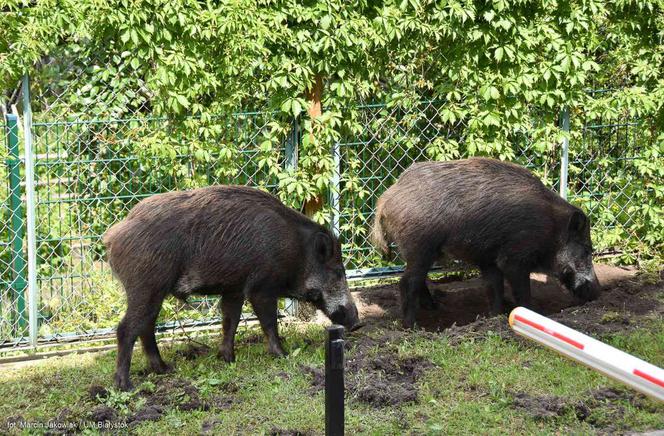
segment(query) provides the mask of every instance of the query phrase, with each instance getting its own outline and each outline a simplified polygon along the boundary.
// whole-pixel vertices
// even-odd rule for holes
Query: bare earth
[[[630,268],[623,268],[605,265],[596,265],[596,272],[603,290],[601,297],[597,300],[582,306],[573,296],[554,279],[541,274],[532,274],[531,282],[534,310],[545,315],[560,314],[563,310],[577,306],[578,309],[602,307],[604,312],[611,310],[619,313],[629,309],[640,313],[649,308],[655,308],[657,302],[646,298],[645,305],[640,303],[640,298],[630,298],[638,292],[631,288],[637,284],[632,282],[637,270]],[[445,279],[438,281],[429,281],[428,285],[434,298],[438,303],[439,309],[432,311],[420,310],[417,319],[418,325],[426,330],[437,331],[445,329],[454,325],[461,326],[475,322],[480,317],[487,317],[489,313],[488,300],[484,285],[479,277],[467,280],[450,282]],[[399,319],[399,299],[398,284],[386,285],[356,289],[353,293],[361,318],[366,325]],[[511,291],[507,284],[505,296],[508,301],[512,301]]]

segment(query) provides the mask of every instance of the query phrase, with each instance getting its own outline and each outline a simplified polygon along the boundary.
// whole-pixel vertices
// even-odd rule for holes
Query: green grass
[[[633,431],[664,428],[664,405],[638,396],[637,402],[620,399],[598,401],[591,398],[590,390],[616,386],[630,396],[630,391],[601,375],[534,344],[489,333],[484,339],[469,339],[451,346],[444,335],[412,331],[399,340],[379,342],[368,354],[378,356],[389,352],[399,357],[422,356],[433,364],[418,381],[418,401],[389,407],[376,407],[361,402],[351,394],[347,402],[347,434],[514,434],[594,433],[608,429]],[[168,376],[139,375],[147,363],[139,350],[134,355],[132,377],[135,384],[151,391],[161,378],[184,378],[192,382],[205,401],[220,396],[234,399],[229,408],[204,411],[181,411],[175,407],[165,411],[158,421],[142,423],[132,428],[134,433],[148,435],[160,433],[179,434],[199,433],[203,426],[216,421],[213,432],[227,434],[262,434],[278,429],[322,434],[324,423],[324,397],[322,391],[312,390],[310,377],[302,372],[301,365],[322,367],[324,331],[321,326],[285,326],[282,332],[291,355],[283,360],[267,356],[263,343],[253,341],[260,332],[253,328],[240,332],[236,351],[237,363],[229,365],[218,360],[213,352],[188,361],[175,352],[187,346],[162,344],[164,357],[175,364],[176,372]],[[0,424],[13,415],[32,422],[46,422],[57,417],[66,407],[69,418],[87,420],[92,409],[103,403],[113,406],[120,413],[132,414],[146,403],[139,395],[126,395],[113,391],[107,400],[92,399],[88,393],[90,385],[111,386],[116,352],[63,356],[16,369],[0,369]],[[636,331],[603,338],[611,344],[660,366],[664,366],[664,321],[660,319],[649,322]],[[570,405],[582,402],[590,408],[589,418],[579,421],[572,405],[557,417],[540,419],[513,405],[513,394],[523,392],[533,396],[556,395]],[[381,337],[380,329],[359,334]],[[206,338],[206,342],[215,348],[217,338]],[[229,393],[230,385],[237,385],[237,392]],[[351,350],[347,357],[352,358],[356,350]]]

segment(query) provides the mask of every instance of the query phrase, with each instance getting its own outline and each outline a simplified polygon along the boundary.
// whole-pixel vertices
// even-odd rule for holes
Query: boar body
[[[160,356],[155,339],[155,323],[164,298],[170,294],[185,300],[192,294],[220,295],[224,336],[219,355],[227,361],[234,361],[234,337],[245,299],[250,301],[267,338],[269,351],[275,355],[285,355],[277,331],[277,299],[283,296],[312,302],[335,322],[351,327],[357,322],[357,310],[349,293],[338,240],[329,231],[298,212],[286,207],[274,196],[253,188],[237,186],[215,186],[195,190],[159,194],[143,200],[132,209],[126,219],[109,229],[104,238],[110,264],[114,274],[122,283],[127,295],[127,312],[117,329],[118,349],[116,384],[123,389],[130,389],[129,372],[131,352],[136,339],[140,337],[152,369],[157,372],[164,372],[170,369]]]
[[[554,275],[581,300],[596,299],[599,287],[593,268],[589,221],[584,213],[544,186],[538,178],[524,168],[514,164],[487,158],[472,158],[458,161],[416,163],[406,170],[397,182],[384,193],[378,201],[372,236],[375,244],[381,251],[388,252],[390,243],[396,244],[407,265],[400,283],[404,326],[413,327],[417,307],[433,308],[435,304],[426,286],[426,275],[435,260],[443,254],[479,267],[487,285],[492,313],[503,312],[503,279],[510,284],[518,305],[531,305],[529,275],[535,271]]]

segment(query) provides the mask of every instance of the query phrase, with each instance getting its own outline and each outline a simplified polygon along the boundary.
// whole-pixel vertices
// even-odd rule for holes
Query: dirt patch
[[[201,434],[205,435],[209,434],[213,434],[217,433],[217,431],[216,427],[217,427],[221,424],[221,420],[217,418],[206,419],[202,424],[201,429]]]
[[[418,388],[416,382],[425,370],[433,365],[422,357],[412,357],[401,359],[389,354],[369,360],[364,360],[357,358],[349,362],[349,367],[357,366],[357,377],[351,381],[349,388],[354,391],[358,400],[376,407],[392,406],[407,402],[416,402],[418,398]]]
[[[538,312],[590,334],[603,334],[635,328],[639,319],[654,314],[664,314],[664,303],[656,299],[654,295],[664,293],[664,283],[645,285],[635,278],[636,270],[596,264],[596,272],[603,289],[599,299],[582,305],[554,279],[537,273],[530,276],[534,308]],[[479,336],[491,331],[499,335],[512,336],[506,321],[506,316],[488,317],[489,309],[485,289],[480,277],[461,281],[430,281],[428,285],[440,308],[432,311],[418,310],[417,324],[428,331],[445,331],[453,340],[469,336]],[[353,293],[362,319],[370,326],[386,326],[400,320],[398,283],[373,287],[355,289]],[[506,285],[506,296],[509,306],[510,290]]]
[[[149,421],[155,421],[159,420],[165,411],[163,407],[154,405],[150,405],[144,407],[137,412],[127,420],[133,426],[139,423]]]
[[[236,399],[226,396],[218,395],[213,397],[208,403],[211,409],[224,410],[231,409],[232,405],[236,403]]]
[[[394,406],[407,402],[416,402],[418,398],[418,388],[417,381],[433,364],[424,358],[419,356],[407,357],[400,357],[390,345],[406,333],[386,330],[378,334],[373,333],[354,336],[346,360],[345,382],[347,395],[356,400],[377,407]],[[324,390],[325,382],[324,370],[319,367],[301,366],[301,370],[311,377],[312,391]],[[351,340],[346,343],[351,344]]]
[[[325,374],[323,369],[316,367],[305,365],[300,365],[300,369],[303,373],[311,378],[311,382],[312,392],[316,392],[325,388]]]
[[[307,436],[315,434],[310,431],[297,430],[289,429],[283,429],[274,427],[267,433],[271,436]]]
[[[572,404],[560,397],[554,396],[533,396],[524,392],[513,393],[513,406],[517,409],[524,411],[532,416],[536,419],[543,419],[552,418],[564,415],[569,410],[574,410],[575,414],[580,421],[585,420],[590,414],[590,409],[581,401]]]
[[[657,298],[664,294],[664,281],[656,284],[645,284],[636,278],[632,278],[617,283],[613,286],[604,290],[599,298],[582,306],[566,308],[550,317],[555,320],[588,334],[599,335],[609,334],[622,331],[628,331],[637,328],[642,319],[652,316],[660,316],[664,314],[664,303]]]
[[[263,335],[258,333],[255,333],[251,334],[243,335],[236,340],[237,344],[257,344],[264,343],[265,339]]]
[[[633,391],[607,387],[595,390],[587,391],[581,400],[572,401],[562,397],[545,395],[541,396],[532,395],[524,392],[511,393],[513,400],[512,404],[514,408],[522,411],[539,420],[554,419],[570,412],[580,421],[585,421],[603,432],[611,433],[626,429],[616,427],[616,423],[623,422],[626,412],[625,403],[629,403],[630,407],[639,408],[650,411],[655,411],[654,403],[647,401],[646,397]]]
[[[131,422],[150,421],[159,419],[164,412],[170,408],[176,408],[183,411],[200,410],[209,410],[209,404],[201,400],[198,389],[188,380],[179,378],[160,378],[153,392],[142,391],[138,393],[146,399],[145,406],[127,420]]]
[[[104,386],[98,385],[91,385],[88,389],[88,394],[91,400],[92,400],[96,401],[105,399],[109,396],[109,392]]]
[[[175,354],[187,360],[194,360],[202,356],[209,354],[211,347],[204,344],[198,344],[190,343],[186,348],[182,349],[178,349]]]
[[[599,389],[590,391],[589,395],[593,400],[598,401],[604,401],[625,400],[632,401],[636,396],[635,392],[630,391],[622,390],[615,388],[601,388]]]
[[[647,400],[647,396],[632,390],[626,390],[615,388],[600,388],[602,389],[593,390],[588,392],[589,402],[596,405],[605,404],[610,407],[617,402],[622,401],[627,401],[631,406],[651,412],[656,412],[657,410],[655,403]]]
[[[224,382],[219,386],[221,391],[225,392],[226,393],[235,393],[239,391],[240,387],[237,383],[233,382]]]
[[[89,416],[91,422],[115,422],[117,418],[117,412],[112,408],[108,406],[104,405],[99,405],[93,409]]]
[[[104,404],[98,404],[88,416],[89,420],[96,422],[126,422],[132,427],[141,422],[158,420],[170,410],[177,409],[184,411],[202,410],[207,411],[212,409],[223,410],[230,408],[235,400],[225,395],[218,395],[205,402],[201,397],[198,388],[187,379],[167,377],[169,378],[159,378],[154,385],[137,392],[134,399],[137,404],[143,404],[140,408],[127,416],[123,416],[114,409]],[[89,399],[96,403],[102,401],[109,396],[109,391],[102,386],[93,385],[88,388]],[[236,391],[238,387],[230,383],[225,386],[220,386],[220,391]]]
[[[503,338],[510,338],[520,340],[521,338],[514,335],[509,326],[506,315],[487,318],[483,317],[479,317],[473,322],[464,325],[460,325],[455,324],[447,328],[444,333],[448,338],[451,345],[456,345],[471,338],[481,338],[490,333],[495,334]]]

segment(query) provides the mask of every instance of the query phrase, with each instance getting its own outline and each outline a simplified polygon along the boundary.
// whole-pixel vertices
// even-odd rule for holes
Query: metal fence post
[[[333,166],[333,173],[331,183],[332,230],[338,238],[340,234],[340,188],[341,166],[340,146],[339,142],[335,142],[332,148]]]
[[[20,172],[21,162],[19,153],[18,116],[7,113],[6,118],[8,133],[8,147],[9,157],[6,162],[9,169],[10,230],[9,237],[11,245],[11,267],[13,271],[13,278],[10,286],[12,290],[12,299],[16,305],[16,314],[15,321],[21,331],[21,335],[26,324],[25,303],[25,297],[24,293],[26,288],[25,267],[25,259],[23,250],[24,226],[22,211],[21,188],[21,176]]]
[[[285,148],[285,161],[284,166],[287,171],[293,171],[297,169],[298,165],[299,132],[299,121],[297,117],[295,117],[292,122],[291,134],[286,143]],[[297,316],[298,312],[298,301],[294,299],[286,299],[285,310],[291,316]]]
[[[285,146],[285,161],[284,165],[286,170],[293,170],[297,169],[298,165],[299,130],[299,121],[297,117],[293,119],[292,124],[290,137],[288,139]]]
[[[567,199],[568,172],[569,166],[569,144],[570,122],[569,107],[564,107],[561,114],[561,128],[566,134],[562,142],[561,168],[560,175],[560,185],[559,189],[560,195],[563,199]]]
[[[24,118],[25,167],[26,189],[27,246],[28,258],[28,293],[29,315],[29,335],[31,347],[36,350],[38,333],[38,293],[36,277],[36,235],[35,218],[36,208],[35,204],[34,165],[32,143],[32,115],[30,97],[30,88],[29,77],[26,73],[23,78],[22,86]]]
[[[344,395],[345,391],[344,382],[344,327],[337,325],[333,325],[327,328],[328,335],[325,350],[325,432],[326,436],[343,436],[345,415],[344,404]]]

